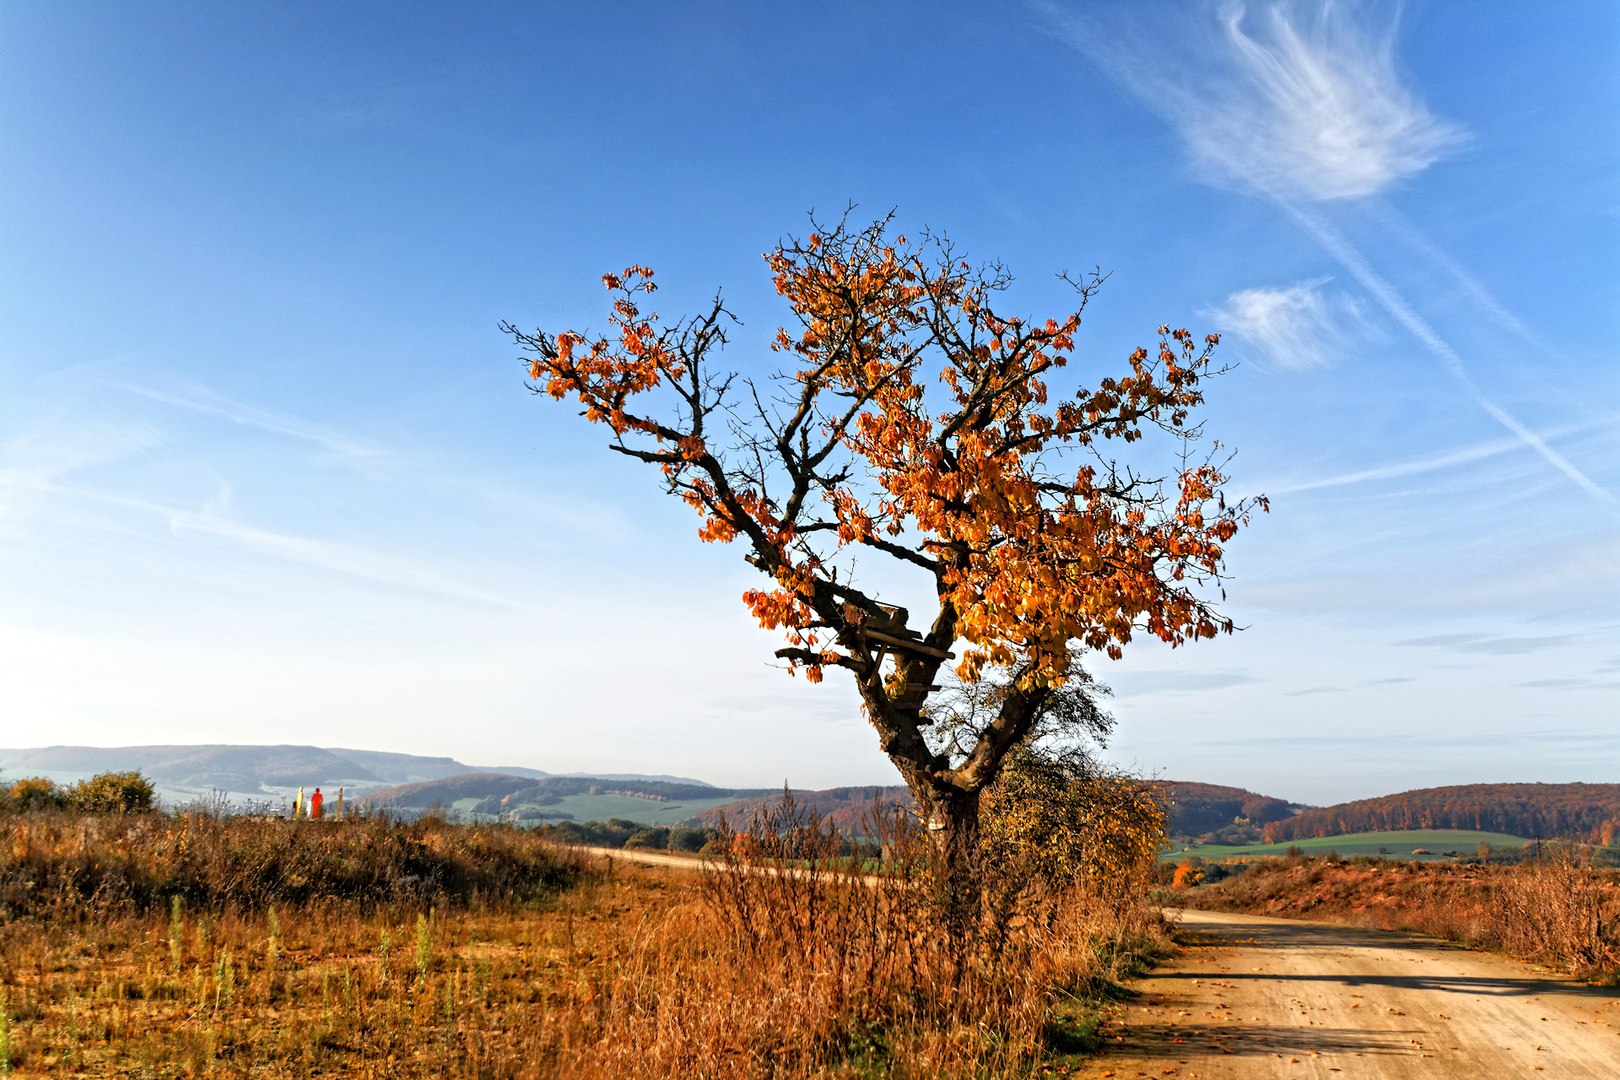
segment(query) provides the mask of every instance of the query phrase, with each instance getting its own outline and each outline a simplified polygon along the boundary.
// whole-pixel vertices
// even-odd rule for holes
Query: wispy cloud
[[[150,425],[133,421],[67,423],[59,415],[6,442],[0,449],[0,516],[13,511],[18,497],[24,493],[48,491],[65,478],[80,470],[115,461],[160,445],[165,439],[164,433]]]
[[[1273,4],[1250,20],[1244,5],[1226,6],[1222,20],[1237,76],[1208,103],[1183,114],[1183,129],[1195,159],[1212,172],[1239,184],[1284,197],[1323,200],[1371,195],[1420,172],[1466,139],[1461,129],[1432,115],[1397,76],[1393,55],[1393,25],[1377,32],[1357,21],[1349,4]]]
[[[315,444],[346,458],[378,461],[392,455],[382,448],[364,443],[332,428],[265,410],[224,397],[205,387],[195,386],[183,391],[170,391],[134,384],[113,384],[119,389],[200,415],[217,416],[236,423]]]
[[[525,607],[513,598],[469,585],[409,559],[348,544],[317,540],[247,525],[217,513],[180,511],[170,513],[170,529],[178,537],[201,535],[216,538],[246,552],[300,564],[380,584],[393,585],[454,599],[511,608]]]
[[[1401,81],[1394,60],[1394,21],[1375,27],[1359,3],[1267,4],[1252,20],[1243,4],[1184,10],[1196,24],[1181,39],[1197,61],[1170,69],[1158,62],[1141,23],[1105,25],[1094,16],[1046,4],[1038,6],[1053,27],[1082,55],[1182,134],[1191,159],[1207,181],[1271,197],[1458,380],[1477,405],[1594,498],[1612,504],[1612,495],[1472,382],[1459,354],[1313,204],[1370,197],[1420,172],[1467,140],[1462,128],[1433,116]],[[1518,321],[1477,286],[1472,298],[1500,323]],[[1456,264],[1442,259],[1442,268],[1471,282]],[[1138,20],[1139,5],[1122,9]]]
[[[1609,690],[1620,689],[1620,681],[1614,680],[1604,681],[1578,677],[1576,678],[1555,678],[1536,680],[1521,683],[1518,685],[1525,688],[1542,689],[1589,690]]]
[[[1353,336],[1346,317],[1354,318],[1358,314],[1345,301],[1332,302],[1321,292],[1321,280],[1287,287],[1251,288],[1231,294],[1223,306],[1211,314],[1218,329],[1234,334],[1259,352],[1272,366],[1295,371],[1329,365],[1350,351]]]
[[[1493,655],[1519,655],[1566,646],[1587,636],[1583,634],[1566,634],[1525,637],[1500,636],[1474,633],[1465,633],[1416,638],[1396,642],[1397,646],[1443,648],[1464,652]]]
[[[1186,672],[1170,670],[1117,673],[1108,680],[1115,697],[1120,698],[1155,693],[1191,693],[1213,691],[1248,684],[1258,683],[1264,680],[1243,672]]]
[[[1394,21],[1375,28],[1359,17],[1361,4],[1266,4],[1253,15],[1241,3],[1185,9],[1190,19],[1203,22],[1203,34],[1174,35],[1185,44],[1175,77],[1167,78],[1140,21],[1106,24],[1092,7],[1079,12],[1049,4],[1036,5],[1069,43],[1179,131],[1205,180],[1286,199],[1333,200],[1371,195],[1418,173],[1468,140],[1461,127],[1434,116],[1399,78],[1394,59]],[[1128,19],[1140,10],[1127,4]]]

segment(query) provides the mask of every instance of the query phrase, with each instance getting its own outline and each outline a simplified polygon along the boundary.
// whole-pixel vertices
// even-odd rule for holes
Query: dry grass
[[[926,881],[906,871],[873,879],[805,829],[760,835],[720,872],[570,870],[567,855],[527,850],[529,833],[429,824],[420,832],[372,823],[460,859],[461,878],[445,872],[435,893],[414,882],[376,891],[375,877],[329,890],[304,882],[305,898],[250,903],[277,890],[214,882],[215,902],[183,901],[178,910],[132,886],[121,895],[53,886],[58,900],[13,910],[0,924],[0,978],[10,1057],[18,1073],[165,1076],[594,1077],[1027,1076],[1038,1061],[1081,1047],[1101,992],[1164,942],[1157,919],[1127,896],[1060,896],[1023,886],[1002,897],[981,926],[965,937],[942,937]],[[17,888],[16,867],[50,867],[37,824],[26,815],[2,820],[9,833],[0,868]],[[159,835],[172,844],[165,820],[117,826],[104,819],[86,823],[86,835]],[[546,867],[546,883],[513,879],[496,888],[496,865],[509,857]],[[50,826],[61,848],[54,861],[81,867],[76,825],[64,817]],[[218,822],[222,857],[235,839],[265,842],[255,823]],[[147,881],[133,856],[112,880]],[[471,854],[507,849],[484,867]]]
[[[1288,858],[1252,864],[1241,875],[1181,894],[1189,907],[1346,922],[1378,928],[1416,931],[1558,967],[1582,977],[1613,980],[1620,972],[1620,872],[1591,866],[1590,853],[1574,847],[1550,847],[1544,858],[1509,866],[1334,861],[1327,858]]]
[[[556,848],[518,829],[457,827],[429,817],[406,826],[382,817],[353,817],[340,823],[195,814],[173,817],[156,814],[93,814],[64,811],[0,814],[0,917],[107,916],[164,907],[177,895],[187,907],[249,911],[277,903],[299,905],[327,899],[395,902],[438,897],[519,899],[550,894],[568,883],[576,871]]]

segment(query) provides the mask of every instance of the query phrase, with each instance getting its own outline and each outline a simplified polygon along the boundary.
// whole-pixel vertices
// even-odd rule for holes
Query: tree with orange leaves
[[[1054,403],[1048,385],[1071,357],[1083,310],[1102,282],[1098,275],[1076,282],[1077,310],[1044,323],[999,314],[991,304],[1012,280],[1000,264],[972,267],[941,236],[891,237],[889,218],[857,230],[844,221],[781,244],[765,258],[798,325],[778,330],[771,348],[786,361],[770,390],[715,367],[732,318],[719,295],[705,314],[670,324],[641,309],[654,288],[653,271],[637,265],[603,278],[614,299],[608,336],[503,329],[523,348],[533,391],[581,403],[584,416],[612,430],[611,449],[661,468],[665,486],[701,514],[703,541],[740,543],[769,584],[742,597],[764,628],[782,630],[788,643],[775,654],[815,683],[830,666],[851,672],[880,745],[912,789],[944,867],[967,866],[976,841],[979,798],[1012,750],[1040,736],[1104,732],[1109,726],[1078,657],[1087,649],[1116,657],[1138,631],[1175,645],[1234,629],[1203,594],[1221,578],[1224,546],[1265,500],[1225,501],[1221,465],[1191,456],[1201,434],[1191,419],[1218,340],[1160,326],[1157,352],[1137,349],[1119,372]],[[862,589],[852,574],[854,553],[885,559],[923,577],[937,607],[925,630],[908,627],[909,612]],[[1105,446],[1134,444],[1152,431],[1168,436],[1180,452],[1174,476],[1150,478],[1107,455]]]

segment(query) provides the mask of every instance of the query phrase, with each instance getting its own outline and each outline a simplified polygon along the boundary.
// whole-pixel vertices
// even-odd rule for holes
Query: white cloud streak
[[[1475,462],[1523,448],[1523,441],[1516,439],[1500,439],[1439,455],[1387,465],[1336,476],[1286,485],[1264,485],[1269,494],[1282,494],[1349,485],[1429,472]]]
[[[1260,485],[1268,493],[1281,494],[1350,485],[1435,471],[1475,462],[1528,448],[1522,439],[1515,437],[1494,440],[1443,453],[1334,476],[1298,482]],[[1545,434],[1543,438],[1567,435],[1615,424],[1612,420],[1602,424],[1590,425],[1566,425]]]

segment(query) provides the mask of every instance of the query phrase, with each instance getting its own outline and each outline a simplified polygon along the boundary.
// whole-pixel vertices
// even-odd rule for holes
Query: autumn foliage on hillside
[[[1498,832],[1521,836],[1557,837],[1609,846],[1620,831],[1620,784],[1477,784],[1424,789],[1313,810],[1268,824],[1263,832],[1267,843],[1366,832],[1425,829],[1460,829]]]

